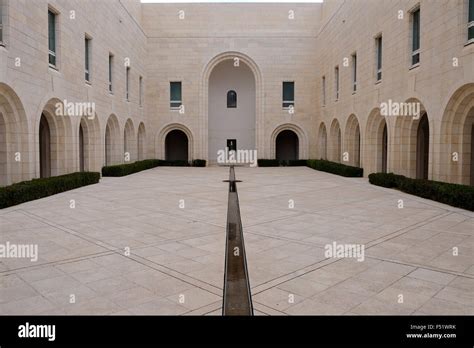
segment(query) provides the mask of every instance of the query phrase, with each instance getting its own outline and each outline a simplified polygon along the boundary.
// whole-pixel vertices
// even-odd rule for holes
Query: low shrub
[[[84,186],[98,183],[100,178],[100,173],[94,172],[78,172],[70,174],[47,178],[34,179],[30,181],[26,181],[0,188],[0,209],[45,197]]]
[[[273,159],[258,159],[258,166],[261,167],[276,167],[280,166],[280,164],[279,160]]]
[[[307,163],[308,167],[312,168],[316,170],[322,171],[346,177],[363,177],[363,168],[355,167],[342,164],[325,160],[308,160]]]
[[[307,160],[289,160],[288,162],[287,160],[287,165],[290,166],[307,166]]]
[[[192,161],[192,166],[195,167],[206,167],[206,160],[198,159],[196,159]]]
[[[128,175],[156,167],[161,165],[165,161],[160,160],[151,159],[147,160],[139,161],[133,163],[108,166],[104,166],[102,169],[102,175],[109,177],[119,177]]]
[[[372,184],[385,187],[398,189],[403,192],[415,195],[424,198],[447,204],[452,206],[474,211],[474,187],[465,185],[454,184],[428,180],[420,179],[413,179],[400,175],[381,173],[369,174],[369,182]]]

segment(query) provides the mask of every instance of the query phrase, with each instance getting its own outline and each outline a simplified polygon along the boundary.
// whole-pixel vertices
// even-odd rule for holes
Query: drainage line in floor
[[[226,232],[226,247],[225,268],[223,292],[223,305],[222,314],[228,316],[236,315],[247,316],[253,315],[253,309],[248,272],[246,258],[243,231],[236,183],[241,181],[235,180],[235,174],[234,167],[230,166],[229,180],[224,181],[229,183],[228,206]]]

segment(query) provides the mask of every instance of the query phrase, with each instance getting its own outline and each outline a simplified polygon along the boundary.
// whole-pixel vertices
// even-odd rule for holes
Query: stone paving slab
[[[344,178],[303,167],[271,168],[240,168],[236,169],[241,210],[255,315],[369,314],[474,314],[474,213],[405,194],[398,191],[372,186],[363,178]],[[0,258],[0,314],[160,314],[217,315],[221,314],[227,199],[227,168],[194,168],[160,167],[121,178],[103,178],[100,183],[6,209],[0,211],[0,243],[37,244],[39,253],[36,263],[24,258]],[[364,245],[364,260],[326,257],[326,247],[335,243]],[[399,198],[405,203],[403,209],[398,208]],[[76,204],[74,210],[69,206],[72,198]]]

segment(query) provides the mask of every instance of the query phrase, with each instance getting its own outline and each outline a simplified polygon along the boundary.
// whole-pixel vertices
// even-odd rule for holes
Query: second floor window
[[[335,79],[335,100],[337,101],[339,98],[339,68],[337,65],[335,68],[335,75],[334,73]]]
[[[237,93],[233,90],[231,90],[227,92],[227,108],[237,108]]]
[[[181,82],[170,82],[170,108],[173,109],[178,109],[181,107],[182,103],[182,86]]]
[[[48,38],[49,60],[49,65],[53,67],[56,67],[57,62],[56,41],[56,27],[57,15],[53,12],[50,10],[48,10]]]
[[[4,41],[3,34],[3,24],[4,22],[3,17],[3,13],[5,12],[3,8],[4,4],[3,0],[0,0],[0,45],[2,45]]]
[[[469,0],[469,2],[468,7],[469,5],[468,14],[468,39],[469,41],[474,40],[474,0]]]
[[[139,105],[140,107],[143,106],[143,78],[141,75],[139,78]]]
[[[112,93],[113,91],[113,55],[109,53],[108,73],[109,87],[109,92]]]
[[[411,13],[412,25],[412,51],[411,64],[414,65],[418,64],[420,61],[420,9],[418,8]]]
[[[378,36],[375,40],[376,40],[376,81],[380,81],[382,78],[382,36]]]
[[[322,78],[322,105],[325,106],[326,104],[326,79],[324,75]]]
[[[355,52],[352,56],[352,88],[353,92],[356,92],[357,90],[357,55]]]
[[[294,106],[294,82],[283,82],[283,93],[282,104],[283,108],[289,108],[293,106]]]
[[[127,67],[126,70],[126,100],[129,101],[130,99],[130,92],[129,88],[130,84],[130,67]]]
[[[91,38],[86,35],[85,40],[85,79],[88,83],[89,82],[91,81],[90,77],[91,77],[90,63],[91,43]]]

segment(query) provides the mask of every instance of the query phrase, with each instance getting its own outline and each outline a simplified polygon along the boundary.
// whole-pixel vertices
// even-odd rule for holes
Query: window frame
[[[326,106],[326,75],[322,76],[322,105],[323,107]]]
[[[411,52],[410,57],[410,68],[413,68],[419,66],[421,61],[421,9],[420,4],[418,4],[410,10],[410,52]],[[417,43],[417,47],[415,50],[415,43]],[[418,25],[415,27],[416,23]],[[417,29],[415,32],[415,28]],[[415,37],[415,33],[417,34]],[[417,19],[417,21],[414,20]]]
[[[114,55],[110,52],[109,51],[108,66],[108,83],[109,85],[108,89],[110,94],[113,94],[114,90],[113,85],[113,75],[114,69],[113,71]]]
[[[143,76],[139,76],[139,107],[143,107],[143,94],[144,88],[143,90],[144,85],[143,84]]]
[[[86,33],[85,36],[85,79],[86,83],[91,84],[92,74],[91,61],[92,53],[91,55],[92,49],[92,37],[90,36]]]
[[[382,34],[378,34],[375,38],[375,48],[376,46],[375,53],[375,77],[376,83],[381,82],[382,80],[383,75],[382,71],[383,67],[383,36]]]
[[[129,102],[130,102],[130,73],[131,69],[130,66],[127,66],[126,69],[126,89],[125,87],[126,93],[126,101]]]
[[[170,96],[169,100],[170,104],[170,110],[180,110],[181,106],[182,108],[183,103],[182,98],[183,100],[182,89],[182,81],[169,81],[169,90]],[[172,90],[172,86],[175,84],[179,84],[179,91],[180,99],[172,99],[173,95]]]
[[[5,23],[7,19],[8,18],[6,14],[5,15],[7,8],[6,10],[6,5],[5,1],[0,1],[0,45],[1,47],[5,47],[6,45],[5,40],[6,42],[5,35],[6,32],[5,27]]]
[[[352,77],[352,92],[354,95],[357,91],[357,52],[353,52],[355,53],[351,54],[351,61],[352,67],[351,71]]]
[[[58,70],[59,66],[58,42],[58,35],[59,16],[59,12],[50,6],[48,6],[48,63],[49,67],[53,69]],[[55,34],[54,35],[54,40],[52,41],[54,44],[54,51],[51,50],[51,40],[50,36],[51,32]],[[52,31],[51,31],[50,24],[51,26],[50,17],[52,14],[54,17],[53,23],[54,27]],[[52,59],[55,63],[50,63]]]
[[[227,108],[237,108],[237,92],[234,90],[229,90],[226,95],[226,102]],[[235,98],[232,100],[229,99],[229,98],[230,95],[235,95]],[[232,102],[230,103],[229,104],[229,100]]]
[[[474,0],[467,0],[467,40],[467,44],[474,43]],[[472,37],[470,37],[471,29],[472,31]],[[471,10],[471,6],[472,8],[472,13]]]
[[[339,100],[340,92],[340,80],[339,82],[340,76],[339,65],[336,65],[334,69],[334,74],[335,92],[335,100],[336,102]]]
[[[293,81],[282,81],[282,107],[284,110],[288,110],[293,107],[294,109],[295,103],[295,82]],[[291,99],[285,99],[285,85],[287,85],[292,86],[292,90],[293,98]]]

